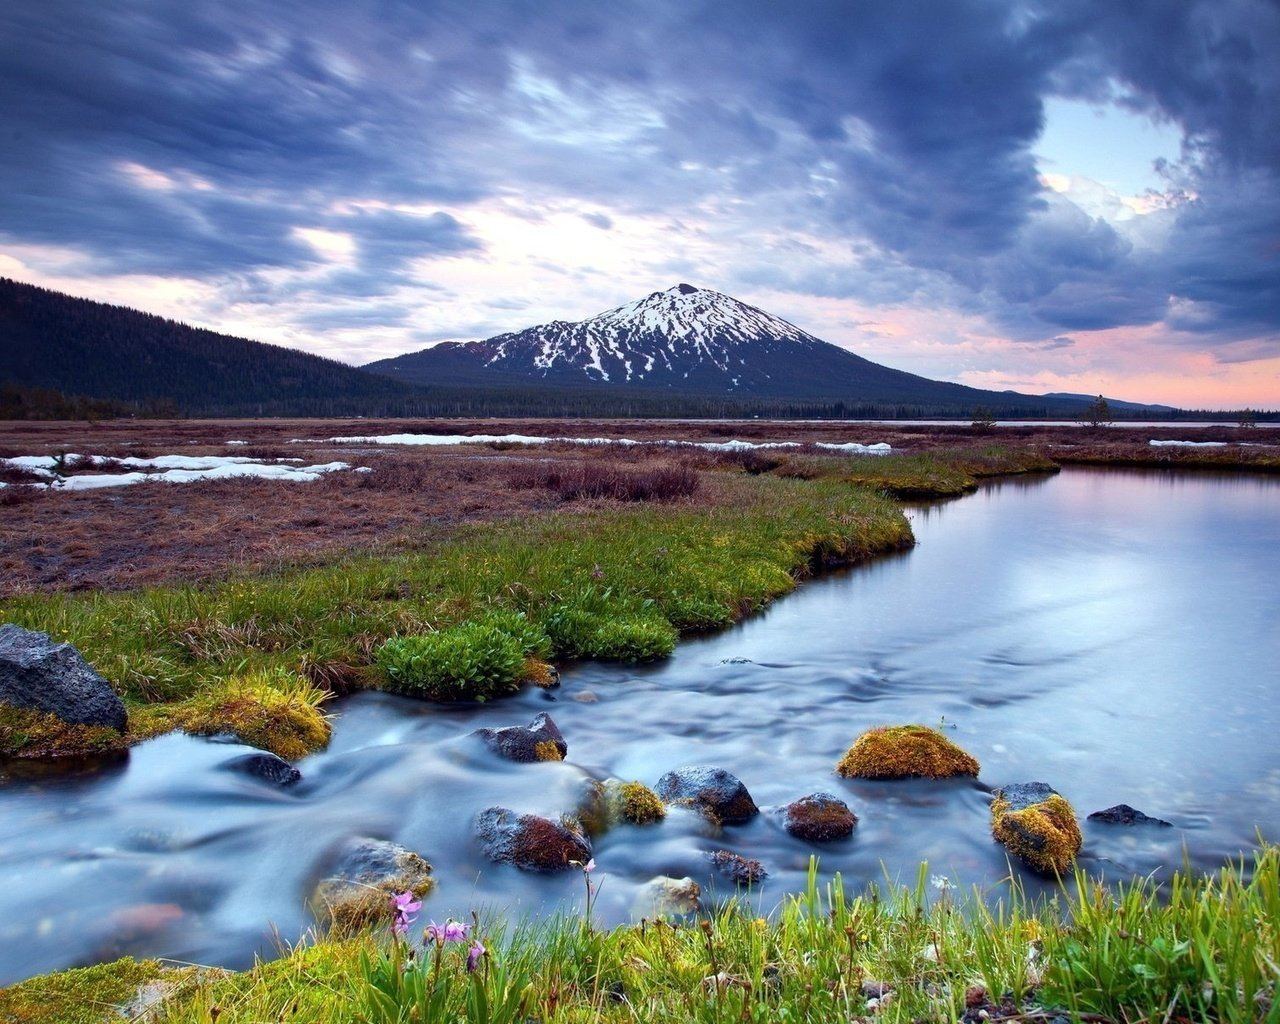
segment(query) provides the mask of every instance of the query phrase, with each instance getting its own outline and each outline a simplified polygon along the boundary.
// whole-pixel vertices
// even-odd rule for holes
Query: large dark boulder
[[[661,777],[655,789],[658,796],[667,803],[690,806],[725,824],[744,823],[760,812],[745,786],[738,778],[722,768],[711,766],[687,766],[668,772]]]
[[[1088,815],[1088,820],[1111,824],[1117,824],[1129,826],[1138,825],[1151,825],[1159,827],[1172,827],[1172,823],[1162,819],[1149,816],[1141,811],[1122,803],[1100,811],[1096,811]]]
[[[71,644],[54,643],[47,634],[28,630],[13,624],[0,625],[0,702],[52,714],[68,724],[106,726],[123,733],[127,725],[127,714],[123,703],[107,681],[92,668]]]
[[[476,832],[486,856],[495,862],[511,864],[524,870],[546,873],[580,868],[590,862],[592,855],[590,843],[584,832],[571,820],[557,822],[532,814],[520,814],[507,808],[491,807],[480,813],[476,820]]]
[[[796,837],[809,842],[828,842],[846,839],[851,836],[859,820],[845,802],[828,793],[817,793],[797,799],[783,809],[783,824],[786,831]]]
[[[563,760],[567,753],[567,744],[555,723],[546,713],[538,713],[528,726],[512,726],[499,729],[483,728],[473,733],[504,758],[518,762],[552,761]]]

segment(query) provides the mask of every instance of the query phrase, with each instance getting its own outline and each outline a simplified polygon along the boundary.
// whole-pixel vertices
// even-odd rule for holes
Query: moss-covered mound
[[[900,725],[872,729],[860,735],[837,765],[836,770],[840,776],[873,779],[893,779],[917,777],[934,779],[978,775],[979,762],[936,730],[920,725]]]
[[[109,726],[68,723],[54,714],[30,708],[20,708],[0,701],[0,757],[9,757],[39,759],[89,757],[120,752],[127,749],[129,741],[125,735]]]
[[[993,837],[1035,871],[1045,875],[1060,876],[1065,873],[1082,846],[1082,836],[1073,808],[1063,797],[1042,783],[1032,783],[998,789],[991,807]]]

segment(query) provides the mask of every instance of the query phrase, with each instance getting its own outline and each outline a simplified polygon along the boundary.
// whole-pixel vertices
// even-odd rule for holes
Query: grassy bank
[[[87,1024],[114,1019],[147,981],[158,1000],[150,1020],[165,1024],[234,1024],[264,1021],[350,1022],[466,1021],[470,1024],[584,1022],[915,1021],[1261,1022],[1280,1017],[1275,997],[1280,976],[1280,854],[1273,846],[1211,878],[1176,876],[1163,892],[1141,880],[1115,891],[1078,874],[1054,903],[1030,904],[1015,889],[1006,900],[961,899],[922,869],[917,883],[847,894],[838,877],[822,886],[811,868],[808,892],[789,898],[768,921],[732,907],[700,920],[659,919],[597,932],[585,916],[533,926],[483,920],[460,942],[434,943],[415,925],[404,941],[371,932],[345,941],[318,941],[241,974],[130,961],[36,978],[0,993],[0,1023]]]
[[[521,521],[411,534],[406,548],[348,557],[327,565],[200,586],[178,585],[125,593],[45,594],[15,597],[0,604],[0,618],[72,642],[124,697],[131,716],[126,743],[175,728],[196,732],[234,731],[246,741],[292,758],[323,745],[329,733],[321,709],[326,694],[377,685],[414,691],[414,680],[397,672],[384,644],[391,638],[425,638],[437,645],[418,660],[441,660],[441,643],[458,658],[460,685],[445,696],[493,697],[545,672],[541,659],[610,658],[637,660],[669,655],[680,633],[723,627],[781,595],[818,566],[846,563],[913,543],[908,523],[894,504],[868,490],[834,480],[810,481],[721,473],[713,483],[720,492],[713,503],[622,503],[591,511],[542,514]],[[3,753],[25,755],[101,750],[122,741],[108,730],[57,730],[29,712],[6,708],[0,720]],[[512,642],[521,656],[509,665]]]

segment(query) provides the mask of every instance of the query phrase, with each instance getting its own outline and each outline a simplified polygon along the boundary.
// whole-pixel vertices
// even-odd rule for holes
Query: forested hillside
[[[50,407],[50,400],[40,399],[39,390],[130,405],[142,413],[176,412],[183,415],[412,415],[424,411],[422,390],[364,372],[341,363],[283,347],[230,337],[130,309],[82,299],[0,278],[0,385],[6,386],[10,406],[37,409]]]

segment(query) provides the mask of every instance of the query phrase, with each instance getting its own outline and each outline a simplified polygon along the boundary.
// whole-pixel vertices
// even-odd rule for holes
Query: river
[[[551,815],[572,810],[586,777],[656,780],[671,767],[716,764],[741,777],[764,812],[751,823],[717,832],[689,812],[674,812],[659,826],[615,828],[595,842],[596,920],[607,925],[643,912],[641,888],[655,876],[694,877],[710,905],[734,891],[711,867],[706,854],[721,848],[762,860],[770,876],[747,896],[765,913],[802,886],[810,857],[856,886],[892,878],[914,883],[921,860],[954,884],[999,891],[1010,866],[988,832],[989,789],[1014,781],[1046,780],[1073,803],[1084,825],[1083,867],[1112,879],[1169,872],[1185,863],[1210,871],[1280,835],[1280,700],[1280,479],[1258,475],[1069,469],[1055,476],[992,481],[971,497],[911,509],[917,548],[805,583],[796,593],[733,629],[683,642],[670,660],[647,666],[585,664],[567,667],[560,687],[477,707],[442,709],[387,695],[363,694],[340,701],[331,748],[300,763],[304,781],[284,791],[220,767],[245,748],[174,735],[135,747],[126,765],[85,776],[47,776],[0,786],[0,982],[129,954],[241,967],[300,937],[312,923],[305,900],[344,837],[366,835],[394,839],[431,860],[439,886],[427,899],[421,918],[467,917],[473,909],[542,914],[581,908],[580,875],[536,876],[485,861],[471,833],[474,814],[492,804]],[[983,764],[978,781],[871,783],[837,778],[832,767],[857,735],[870,726],[911,721],[940,726]],[[468,734],[477,727],[525,724],[539,711],[550,712],[570,745],[567,762],[520,766],[499,760]],[[777,821],[781,805],[820,790],[849,802],[861,820],[851,840],[819,847],[789,837]],[[1085,814],[1121,801],[1173,823],[1172,829],[1085,823]],[[1031,893],[1050,892],[1054,885],[1018,871]]]

